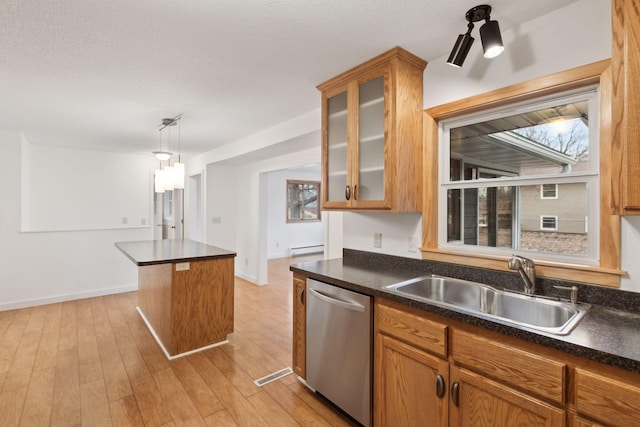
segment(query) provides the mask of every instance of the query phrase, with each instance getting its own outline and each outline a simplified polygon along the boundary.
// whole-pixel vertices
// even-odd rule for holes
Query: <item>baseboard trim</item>
[[[228,336],[226,340],[196,349],[174,355],[170,355],[146,317],[140,307],[136,305],[136,309],[140,315],[150,332],[161,349],[168,360],[171,360],[186,356],[205,350],[229,343]]]
[[[253,284],[258,284],[258,281],[256,277],[244,274],[236,271],[235,273],[235,277],[236,276]]]
[[[125,286],[114,288],[109,288],[77,293],[61,295],[50,297],[33,299],[0,304],[0,311],[5,311],[30,307],[83,299],[121,293],[129,292],[138,290],[138,284]]]

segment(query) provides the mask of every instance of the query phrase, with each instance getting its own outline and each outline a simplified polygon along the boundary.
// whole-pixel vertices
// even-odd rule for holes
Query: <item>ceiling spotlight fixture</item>
[[[480,34],[485,58],[493,58],[499,55],[504,49],[498,22],[494,20],[490,20],[491,7],[488,5],[480,5],[468,10],[465,16],[468,22],[468,29],[466,33],[459,35],[448,59],[447,63],[456,67],[461,67],[473,43],[474,39],[470,34],[474,27],[474,23],[485,19],[485,22],[480,29]]]

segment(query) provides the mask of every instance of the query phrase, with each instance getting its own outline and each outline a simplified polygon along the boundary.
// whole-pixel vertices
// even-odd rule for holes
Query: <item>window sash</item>
[[[587,225],[588,251],[587,256],[577,256],[558,253],[550,253],[539,251],[530,251],[536,259],[587,265],[599,265],[600,234],[598,228],[600,221],[599,137],[600,109],[599,89],[596,85],[563,93],[551,95],[536,101],[525,101],[509,106],[467,115],[449,120],[440,121],[438,127],[439,142],[441,156],[439,161],[438,172],[439,183],[438,190],[438,244],[440,248],[473,253],[508,255],[515,251],[528,252],[517,247],[519,240],[515,235],[511,248],[506,248],[457,244],[447,242],[447,194],[449,190],[510,186],[516,187],[534,185],[576,183],[586,183],[589,190],[589,200],[598,202],[590,202],[588,208],[589,221]],[[491,120],[508,115],[515,115],[551,106],[588,99],[589,119],[589,163],[587,171],[572,173],[552,174],[541,176],[504,176],[497,178],[485,178],[463,181],[451,181],[450,129]]]

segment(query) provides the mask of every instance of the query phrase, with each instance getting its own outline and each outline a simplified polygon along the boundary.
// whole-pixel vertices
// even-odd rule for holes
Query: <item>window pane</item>
[[[552,184],[563,197],[543,200],[539,185],[453,189],[447,191],[448,207],[447,242],[482,247],[489,247],[531,250],[535,251],[587,256],[588,191],[586,182],[572,183]]]
[[[543,184],[541,187],[542,194],[542,198],[556,198],[557,196],[557,185],[555,184]]]
[[[293,181],[287,181],[287,222],[310,221],[316,221],[320,220],[319,197],[319,182]]]
[[[565,104],[458,127],[451,127],[450,132],[450,157],[462,163],[462,167],[450,170],[451,180],[472,180],[484,178],[479,172],[484,169],[499,177],[567,174],[588,170],[589,150],[589,130],[588,99]]]

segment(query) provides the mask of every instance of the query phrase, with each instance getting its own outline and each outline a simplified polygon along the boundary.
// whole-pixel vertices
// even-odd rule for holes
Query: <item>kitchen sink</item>
[[[434,275],[412,279],[384,287],[390,292],[481,317],[516,326],[525,329],[531,329],[558,335],[568,335],[586,313],[591,305],[580,303],[574,304],[556,299],[532,295],[527,295],[501,290],[484,284]]]

